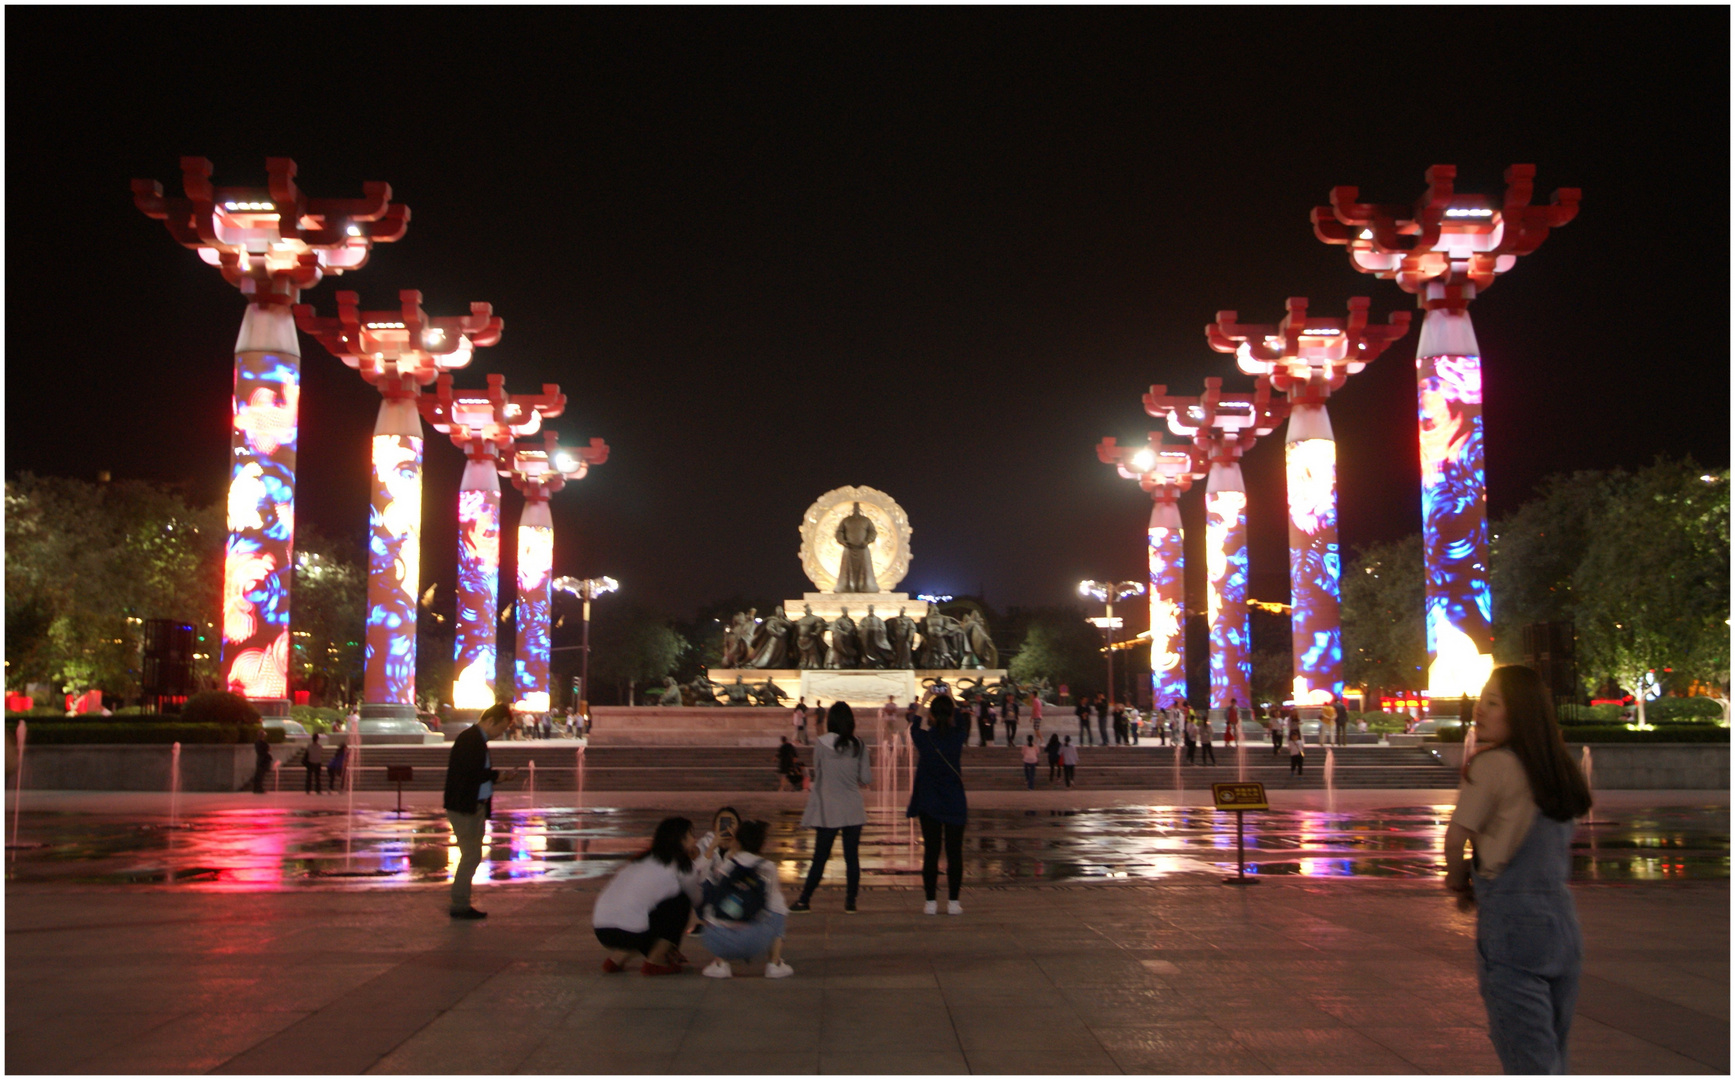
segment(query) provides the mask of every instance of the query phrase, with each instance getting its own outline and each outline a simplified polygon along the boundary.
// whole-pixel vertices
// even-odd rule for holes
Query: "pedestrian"
[[[1322,744],[1326,742],[1328,734],[1335,737],[1336,729],[1337,711],[1332,701],[1328,700],[1321,708],[1320,733],[1320,740]]]
[[[1139,745],[1142,715],[1139,709],[1131,706],[1127,711],[1128,726],[1131,738],[1131,744],[1135,746]]]
[[[500,771],[492,768],[488,743],[504,734],[512,723],[510,706],[497,702],[484,711],[476,723],[459,734],[453,743],[449,756],[444,788],[443,806],[460,853],[451,888],[450,916],[461,919],[481,919],[487,916],[470,904],[472,879],[481,861],[482,843],[496,783],[509,782],[516,774],[515,770]]]
[[[1169,741],[1171,745],[1180,745],[1183,740],[1183,715],[1181,710],[1178,706],[1171,709],[1169,724]]]
[[[1287,724],[1288,734],[1292,735],[1298,739],[1302,738],[1302,720],[1297,706],[1291,706],[1287,712]]]
[[[1336,737],[1338,745],[1348,745],[1349,715],[1346,704],[1340,695],[1335,702],[1336,718]]]
[[[1124,709],[1117,705],[1112,711],[1113,745],[1128,745],[1127,722]]]
[[[1512,665],[1495,668],[1472,711],[1478,750],[1463,766],[1458,799],[1445,836],[1446,888],[1457,896],[1459,910],[1478,909],[1476,945],[1480,989],[1488,1016],[1489,1035],[1506,1073],[1566,1073],[1568,1038],[1578,992],[1583,956],[1582,938],[1569,883],[1575,818],[1589,812],[1593,802],[1586,779],[1564,745],[1545,683],[1533,669]],[[1464,843],[1472,844],[1473,859],[1464,860]]]
[[[1109,726],[1109,707],[1107,695],[1099,694],[1096,698],[1095,706],[1101,745],[1106,746],[1110,745]]]
[[[349,747],[347,741],[339,745],[327,766],[329,780],[327,789],[332,793],[336,794],[343,780],[347,761]]]
[[[805,746],[807,742],[806,734],[808,715],[808,708],[805,702],[805,697],[800,697],[792,715],[792,723],[796,740]]]
[[[875,744],[883,743],[895,729],[899,710],[895,702],[894,695],[888,693],[886,701],[879,709],[876,719],[875,736]]]
[[[1225,710],[1225,748],[1235,746],[1240,738],[1240,710],[1236,701],[1232,698]]]
[[[1081,745],[1088,745],[1090,738],[1089,726],[1090,700],[1088,695],[1081,695],[1074,707],[1079,729],[1079,739]]]
[[[961,752],[968,734],[965,723],[954,723],[954,705],[949,697],[936,697],[929,706],[928,727],[912,724],[908,733],[919,755],[906,816],[919,818],[924,846],[922,877],[926,900],[924,914],[937,914],[936,894],[939,854],[943,843],[947,861],[948,893],[947,914],[962,915],[959,899],[963,876],[962,843],[967,817],[967,802],[961,774]]]
[[[598,940],[609,953],[602,965],[603,973],[620,973],[634,954],[645,956],[641,974],[648,976],[678,974],[684,961],[678,947],[700,899],[699,876],[694,860],[699,851],[689,819],[672,816],[659,822],[648,850],[618,870],[596,900],[593,910],[593,929]]]
[[[1292,775],[1302,776],[1305,757],[1304,743],[1298,730],[1292,728],[1287,739],[1287,745],[1290,758],[1290,771]]]
[[[262,725],[254,742],[255,758],[255,772],[250,783],[255,794],[265,794],[264,785],[266,775],[271,771],[273,759],[265,729]]]
[[[1040,757],[1040,753],[1035,743],[1034,735],[1026,737],[1026,743],[1022,750],[1022,759],[1028,790],[1034,790],[1037,767]]]
[[[1182,712],[1183,718],[1182,722],[1185,742],[1185,763],[1190,765],[1195,763],[1197,742],[1197,734],[1195,725],[1190,718],[1186,718],[1184,708]]]
[[[778,881],[777,864],[760,855],[769,826],[762,819],[741,822],[702,887],[703,924],[699,941],[716,957],[701,973],[712,978],[732,978],[731,962],[749,962],[761,955],[766,955],[764,977],[773,979],[793,976],[794,968],[781,959],[788,906],[785,902]],[[829,738],[834,731],[828,721],[828,734]]]
[[[777,771],[779,778],[779,791],[790,790],[801,790],[804,775],[797,758],[797,752],[787,736],[782,736],[777,753]]]
[[[976,702],[976,710],[979,739],[979,746],[986,747],[992,745],[994,730],[994,716],[992,707],[986,698],[979,698]]]
[[[1006,743],[1009,748],[1015,745],[1017,726],[1017,715],[1014,706],[1009,704],[1002,707],[1002,725],[1005,733]]]
[[[311,737],[309,744],[303,753],[303,762],[306,772],[306,785],[303,793],[324,793],[321,784],[326,752],[319,742],[319,732],[314,732]]]
[[[1043,701],[1039,691],[1032,691],[1031,698],[1032,732],[1037,739],[1041,739],[1041,730]]]
[[[1201,763],[1208,761],[1212,766],[1216,764],[1213,745],[1213,734],[1208,712],[1200,713],[1199,722],[1199,737],[1201,752]]]
[[[852,707],[839,700],[830,707],[827,720],[827,733],[818,739],[813,752],[813,781],[801,824],[816,830],[811,865],[800,897],[789,910],[805,912],[822,877],[836,837],[842,833],[846,878],[845,913],[856,913],[860,879],[859,840],[867,818],[861,789],[872,783],[872,772],[866,748],[856,735]]]
[[[1280,711],[1266,722],[1270,733],[1273,747],[1273,756],[1281,755],[1284,743],[1286,722],[1284,711]]]
[[[1060,736],[1056,733],[1051,733],[1049,740],[1045,746],[1045,750],[1049,769],[1048,780],[1053,783],[1058,773],[1062,754]]]
[[[1078,758],[1078,747],[1073,744],[1069,736],[1061,748],[1061,760],[1063,768],[1065,786],[1069,788],[1073,787]]]

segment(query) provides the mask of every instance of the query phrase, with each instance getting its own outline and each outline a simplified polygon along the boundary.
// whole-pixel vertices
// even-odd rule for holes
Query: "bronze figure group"
[[[998,654],[981,613],[971,610],[961,621],[931,608],[920,622],[909,617],[902,606],[891,619],[882,619],[870,603],[858,622],[845,607],[829,622],[805,604],[803,616],[791,622],[781,605],[765,620],[756,619],[756,609],[737,613],[724,630],[721,669],[910,669],[943,670],[998,667]]]

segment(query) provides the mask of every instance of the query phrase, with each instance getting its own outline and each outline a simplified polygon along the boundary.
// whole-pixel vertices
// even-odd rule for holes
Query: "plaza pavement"
[[[1475,983],[1472,916],[1457,913],[1435,883],[1385,879],[1271,880],[1240,890],[1197,875],[1155,883],[998,886],[968,881],[962,917],[920,915],[920,892],[899,885],[866,888],[859,916],[841,914],[841,889],[822,888],[811,915],[792,915],[786,953],[797,975],[768,982],[752,966],[731,980],[603,974],[588,919],[597,884],[492,884],[477,893],[492,917],[475,925],[447,920],[442,887],[318,888],[224,894],[159,886],[11,885],[6,889],[7,1072],[442,1073],[704,1073],[1497,1072]],[[1585,977],[1572,1039],[1572,1068],[1579,1073],[1728,1073],[1728,882],[1718,881],[1584,883],[1575,888],[1587,942]],[[1356,792],[1353,798],[1416,806],[1420,792]],[[1601,806],[1658,805],[1657,793],[1610,793]],[[139,797],[83,795],[64,800],[63,811]],[[772,806],[800,796],[765,796],[736,801]],[[1702,804],[1701,793],[1673,793],[1675,803]]]

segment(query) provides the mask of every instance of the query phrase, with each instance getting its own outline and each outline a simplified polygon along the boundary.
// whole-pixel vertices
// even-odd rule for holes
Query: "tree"
[[[1612,496],[1618,473],[1583,471],[1566,476],[1552,477],[1541,483],[1538,496],[1492,527],[1490,577],[1496,639],[1494,652],[1499,662],[1517,662],[1522,656],[1522,628],[1542,622],[1573,622],[1577,602],[1573,584],[1602,510]]]
[[[590,674],[593,683],[611,683],[626,688],[661,679],[675,670],[690,647],[686,639],[673,629],[666,618],[630,601],[613,602],[592,606]]]
[[[1589,685],[1609,675],[1637,697],[1639,723],[1645,722],[1645,697],[1664,670],[1704,682],[1726,684],[1729,670],[1729,500],[1727,471],[1707,472],[1688,459],[1673,463],[1659,458],[1653,465],[1630,475],[1618,473],[1610,478],[1609,497],[1592,518],[1584,555],[1572,578],[1579,672]]]
[[[1031,682],[1044,677],[1054,686],[1067,685],[1073,695],[1102,690],[1106,684],[1106,661],[1101,650],[1104,643],[1102,632],[1086,622],[1076,610],[1065,608],[1041,609],[1030,615],[1022,644],[1007,666],[1010,677],[1019,682]]]
[[[1425,581],[1422,538],[1419,533],[1395,542],[1373,545],[1361,551],[1345,566],[1341,586],[1341,623],[1343,631],[1344,678],[1347,683],[1383,688],[1419,689],[1426,681]]]
[[[358,695],[365,665],[366,575],[353,554],[358,546],[333,541],[305,522],[297,525],[292,603],[292,634],[291,687],[305,690],[322,701],[354,700]]]

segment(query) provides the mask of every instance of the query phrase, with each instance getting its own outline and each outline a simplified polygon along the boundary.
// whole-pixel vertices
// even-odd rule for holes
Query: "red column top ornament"
[[[1146,445],[1120,446],[1114,437],[1104,437],[1097,446],[1098,460],[1115,467],[1122,477],[1139,481],[1141,487],[1158,502],[1173,502],[1197,480],[1204,479],[1207,474],[1208,464],[1193,446],[1164,445],[1161,432],[1150,432]]]
[[[389,398],[415,398],[421,387],[432,384],[441,373],[462,368],[471,363],[474,348],[497,344],[503,329],[503,319],[493,315],[490,303],[472,303],[470,316],[428,317],[421,307],[422,294],[416,290],[400,291],[401,308],[396,311],[360,311],[358,294],[344,290],[337,293],[338,315],[332,318],[318,317],[310,304],[295,304],[292,310],[299,330],[319,340],[322,345]]]
[[[586,447],[560,447],[556,432],[546,431],[541,445],[531,442],[520,442],[514,445],[511,456],[503,460],[499,471],[501,475],[510,478],[515,487],[530,501],[545,501],[564,487],[567,481],[582,479],[591,467],[605,463],[609,455],[609,448],[602,438],[592,438]]]
[[[454,445],[465,451],[467,458],[474,461],[497,459],[512,448],[516,439],[536,434],[541,428],[543,420],[558,417],[563,412],[566,401],[557,384],[544,384],[540,394],[509,395],[504,388],[504,375],[488,374],[486,390],[455,391],[450,373],[442,373],[437,377],[435,390],[420,396],[418,403],[424,419],[437,430],[449,435]]]
[[[1143,400],[1148,415],[1165,420],[1172,433],[1192,440],[1197,452],[1205,457],[1208,464],[1233,464],[1261,438],[1272,433],[1289,413],[1287,398],[1273,398],[1269,377],[1261,375],[1257,380],[1254,394],[1223,394],[1221,378],[1205,378],[1205,392],[1197,397],[1171,396],[1164,385],[1153,384]]]
[[[389,183],[365,182],[361,199],[312,199],[296,185],[297,165],[289,158],[267,158],[267,188],[216,188],[209,182],[213,167],[206,158],[182,157],[183,197],[165,196],[160,182],[135,178],[131,183],[135,204],[147,216],[163,221],[174,240],[194,250],[255,304],[294,304],[301,290],[314,286],[327,274],[338,274],[365,266],[373,244],[397,241],[404,235],[411,214],[405,205],[392,203]]]
[[[1359,203],[1357,187],[1341,186],[1330,190],[1330,205],[1313,208],[1310,216],[1316,235],[1324,243],[1347,246],[1351,264],[1359,271],[1397,282],[1402,289],[1418,296],[1418,306],[1427,309],[1464,310],[1475,295],[1516,264],[1517,257],[1535,252],[1553,228],[1564,226],[1576,216],[1582,192],[1577,188],[1557,188],[1548,205],[1531,205],[1535,165],[1514,165],[1505,171],[1506,190],[1498,206],[1488,196],[1454,193],[1455,165],[1434,165],[1425,172],[1426,190],[1413,206]]]
[[[1247,374],[1269,377],[1271,387],[1287,395],[1292,404],[1321,404],[1348,379],[1408,332],[1411,319],[1409,312],[1393,312],[1385,325],[1368,323],[1369,298],[1355,296],[1348,301],[1348,318],[1309,316],[1307,298],[1289,297],[1286,316],[1277,326],[1239,323],[1236,310],[1218,311],[1215,323],[1205,326],[1208,342],[1215,351],[1235,354],[1239,368]]]

